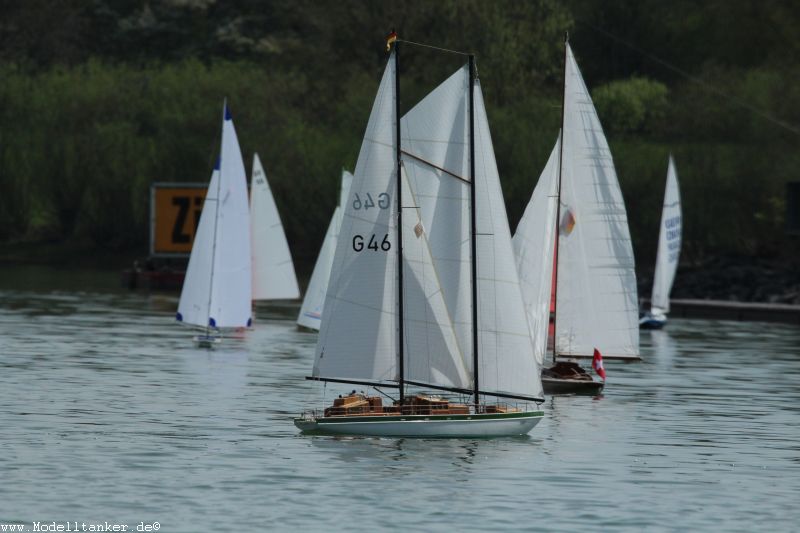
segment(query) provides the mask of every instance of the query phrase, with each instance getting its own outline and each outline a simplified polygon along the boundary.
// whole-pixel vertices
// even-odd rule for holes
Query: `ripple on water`
[[[0,517],[4,520],[117,520],[162,522],[165,531],[260,530],[278,525],[288,529],[453,531],[458,530],[749,530],[767,523],[774,530],[791,530],[800,519],[794,503],[800,493],[800,348],[800,329],[790,326],[703,320],[673,320],[663,332],[642,332],[642,364],[607,364],[609,384],[601,397],[548,397],[545,418],[528,437],[492,440],[355,438],[299,435],[290,418],[304,408],[320,405],[323,388],[305,380],[312,363],[316,334],[296,330],[297,305],[258,306],[254,330],[226,338],[219,350],[199,350],[190,343],[191,332],[173,322],[177,298],[106,290],[80,293],[15,289],[0,292],[0,472]],[[327,398],[342,391],[329,385]]]

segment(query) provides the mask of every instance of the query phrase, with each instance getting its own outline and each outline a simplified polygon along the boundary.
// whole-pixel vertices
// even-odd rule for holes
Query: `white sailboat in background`
[[[189,260],[176,318],[180,322],[205,329],[205,334],[194,338],[199,344],[208,345],[219,342],[219,330],[250,326],[251,274],[250,221],[247,193],[246,175],[237,137],[229,108],[224,104],[220,157],[212,174]]]
[[[252,300],[269,300],[298,299],[300,294],[290,251],[279,214],[258,154],[255,154],[253,160],[250,201],[250,227],[252,254]]]
[[[522,302],[502,195],[480,87],[474,78],[473,61],[450,77],[398,122],[397,44],[384,74],[373,108],[344,212],[325,304],[313,373],[311,379],[399,390],[399,400],[384,407],[380,397],[354,393],[337,399],[323,412],[308,412],[294,422],[301,430],[370,435],[423,436],[489,436],[526,434],[544,416],[541,410],[480,401],[483,395],[538,403],[543,401],[539,373]],[[429,394],[406,394],[407,386],[473,396],[469,403]]]
[[[558,196],[558,173],[560,149],[560,135],[535,186],[532,196],[518,225],[512,240],[522,293],[532,338],[548,338],[551,321],[551,298],[554,260],[555,230]],[[536,344],[536,359],[540,366],[544,367],[546,345]]]
[[[553,367],[543,370],[542,382],[546,392],[596,392],[604,383],[594,381],[576,362],[562,359],[593,358],[597,348],[605,359],[639,360],[637,292],[632,248],[624,203],[610,151],[595,109],[568,42],[566,42],[562,126],[560,139],[543,173],[540,194],[536,191],[515,235],[515,249],[532,331],[542,330],[551,279],[555,280],[554,336]],[[552,255],[540,256],[543,250],[547,255],[551,238],[554,242],[555,269],[550,279]],[[543,217],[553,217],[553,205],[547,200],[554,192],[556,197],[554,218],[548,223]]]
[[[344,169],[342,172],[339,202],[332,216],[321,248],[311,276],[297,320],[297,324],[304,328],[319,331],[321,319],[331,271],[342,219],[342,212],[348,198],[353,175]]]
[[[659,240],[650,309],[640,320],[640,327],[644,329],[659,329],[666,325],[670,302],[669,298],[677,268],[680,254],[682,235],[682,217],[679,188],[677,174],[671,154],[669,159],[666,186],[660,228]]]

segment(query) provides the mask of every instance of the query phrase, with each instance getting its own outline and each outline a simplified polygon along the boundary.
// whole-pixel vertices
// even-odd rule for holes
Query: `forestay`
[[[609,148],[594,107],[571,50],[568,44],[566,51],[561,198],[557,263],[556,350],[558,356],[592,357],[594,348],[598,348],[605,358],[638,358],[639,346],[637,294],[633,255],[625,208]]]
[[[314,377],[398,381],[397,338],[397,265],[395,128],[395,78],[394,61],[392,56],[384,72],[371,113],[359,155],[349,195],[344,204],[340,237],[337,242],[317,345],[313,373]]]
[[[250,320],[251,284],[251,253],[246,175],[237,137],[230,112],[225,105],[222,133],[221,152],[217,170],[213,173],[186,274],[177,316],[178,320],[194,325],[220,328],[249,326]]]
[[[279,214],[258,154],[255,154],[253,160],[250,201],[252,249],[252,276],[253,300],[282,299],[299,299],[299,290],[290,251]]]
[[[655,314],[664,314],[669,312],[669,297],[678,264],[682,237],[682,218],[678,180],[672,155],[669,160],[665,193],[661,222],[658,248],[650,310]]]
[[[346,204],[353,176],[350,172],[343,170],[342,175],[339,204],[332,215],[327,231],[309,282],[297,321],[299,325],[310,329],[319,330],[326,295],[337,242],[341,224],[343,206]]]
[[[551,300],[555,235],[555,224],[557,205],[557,193],[560,140],[557,140],[544,169],[535,187],[531,198],[519,223],[512,239],[522,292],[532,339],[535,339],[534,351],[538,364],[543,365],[546,352]]]

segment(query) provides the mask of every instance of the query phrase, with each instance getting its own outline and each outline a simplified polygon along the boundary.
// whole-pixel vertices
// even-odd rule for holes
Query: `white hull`
[[[646,313],[639,321],[640,329],[662,329],[667,322],[667,316],[662,314],[656,315],[650,313]]]
[[[420,415],[399,417],[362,416],[340,417],[325,419],[301,418],[295,419],[295,425],[304,432],[311,431],[334,434],[374,436],[415,437],[492,437],[524,435],[530,432],[543,417],[543,412],[537,411],[516,414],[512,417],[499,417],[495,415],[480,415],[440,417]]]

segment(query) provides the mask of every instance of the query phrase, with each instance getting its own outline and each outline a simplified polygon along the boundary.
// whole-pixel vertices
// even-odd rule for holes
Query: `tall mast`
[[[479,343],[477,279],[476,236],[477,229],[476,218],[475,149],[474,134],[474,84],[475,76],[474,55],[470,54],[469,59],[469,150],[470,172],[471,204],[471,263],[472,297],[473,349],[474,403],[477,411],[479,403],[479,360],[478,347]]]
[[[555,363],[557,359],[557,318],[558,306],[557,301],[558,279],[559,239],[560,230],[561,192],[562,179],[564,138],[565,112],[566,73],[568,38],[568,32],[565,32],[565,40],[563,72],[562,111],[559,148],[558,180],[557,185],[557,209],[555,225],[555,243],[554,247],[555,261],[555,265],[553,277],[554,281],[554,292],[553,296],[554,308],[553,329],[554,333],[553,352],[553,362]]]
[[[398,265],[398,348],[399,368],[399,398],[401,413],[404,399],[404,316],[403,293],[403,273],[402,208],[401,149],[400,103],[399,62],[399,53],[400,43],[395,40],[394,45],[395,79],[395,84],[396,160],[397,167],[396,171],[397,195],[397,243]]]

